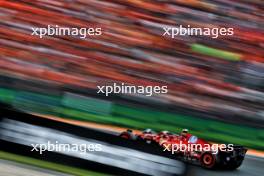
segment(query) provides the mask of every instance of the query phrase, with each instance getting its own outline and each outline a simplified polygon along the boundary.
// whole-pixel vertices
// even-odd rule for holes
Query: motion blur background
[[[0,101],[11,105],[15,108],[37,114],[48,115],[62,118],[108,125],[108,130],[116,126],[141,130],[145,128],[178,132],[183,128],[187,128],[194,134],[211,141],[215,142],[239,144],[253,149],[264,150],[264,92],[264,49],[264,1],[258,0],[125,0],[0,0]],[[168,85],[168,94],[160,94],[149,97],[133,94],[117,94],[107,97],[97,93],[97,85],[106,85],[114,82],[140,86],[157,85]],[[162,36],[164,25],[175,26],[207,27],[212,28],[230,27],[234,28],[234,36],[220,36],[216,39],[206,36],[177,36],[173,39]],[[46,36],[41,39],[37,36],[32,36],[32,27],[47,27],[47,25],[82,28],[95,27],[101,27],[103,32],[101,36],[83,38],[71,36]]]

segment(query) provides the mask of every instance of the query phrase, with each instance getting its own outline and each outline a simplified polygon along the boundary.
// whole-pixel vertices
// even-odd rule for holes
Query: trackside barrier
[[[0,119],[0,150],[21,155],[56,163],[105,173],[115,175],[149,175],[160,176],[158,175],[170,176],[185,175],[186,171],[186,166],[183,162],[176,160],[170,155],[166,155],[158,146],[154,146],[141,142],[123,139],[116,135],[105,132],[62,123],[46,119],[17,111],[9,108],[4,108],[1,104]],[[56,143],[54,142],[62,144],[76,144],[80,145],[85,144],[87,145],[94,144],[100,145],[100,150],[82,152],[74,150],[66,151],[62,150],[50,151],[45,151],[41,154],[36,150],[32,151],[32,144],[46,144],[50,142]]]

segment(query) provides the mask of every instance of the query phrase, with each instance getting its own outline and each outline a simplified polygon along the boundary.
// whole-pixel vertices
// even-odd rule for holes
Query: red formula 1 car
[[[176,159],[182,160],[186,162],[200,165],[205,168],[209,169],[218,168],[228,169],[232,170],[238,168],[242,163],[246,154],[247,150],[245,147],[231,144],[212,144],[207,141],[197,137],[189,133],[187,129],[182,130],[181,134],[174,134],[167,131],[162,131],[157,133],[150,129],[146,129],[139,134],[134,134],[132,130],[128,130],[121,133],[120,136],[127,139],[143,141],[149,144],[159,145],[164,152],[169,152],[174,155]]]

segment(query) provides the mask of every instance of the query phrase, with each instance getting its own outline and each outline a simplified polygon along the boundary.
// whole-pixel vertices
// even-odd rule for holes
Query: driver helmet
[[[142,132],[145,134],[150,134],[154,132],[150,129],[146,129]]]
[[[188,129],[184,129],[181,131],[181,135],[186,137],[187,133],[188,133]]]

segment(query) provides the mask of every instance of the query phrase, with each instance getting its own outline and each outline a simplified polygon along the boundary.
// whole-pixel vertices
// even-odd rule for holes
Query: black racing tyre
[[[131,130],[127,130],[127,131],[122,132],[119,136],[125,139],[136,140],[137,138],[133,133]]]
[[[131,135],[130,134],[126,132],[122,132],[119,136],[125,139],[131,139]]]
[[[145,139],[139,136],[138,135],[137,140],[148,144],[151,144],[153,142],[149,139]]]
[[[200,163],[202,166],[203,167],[209,169],[211,169],[215,167],[216,163],[216,158],[210,153],[207,152],[203,154],[200,159]]]

